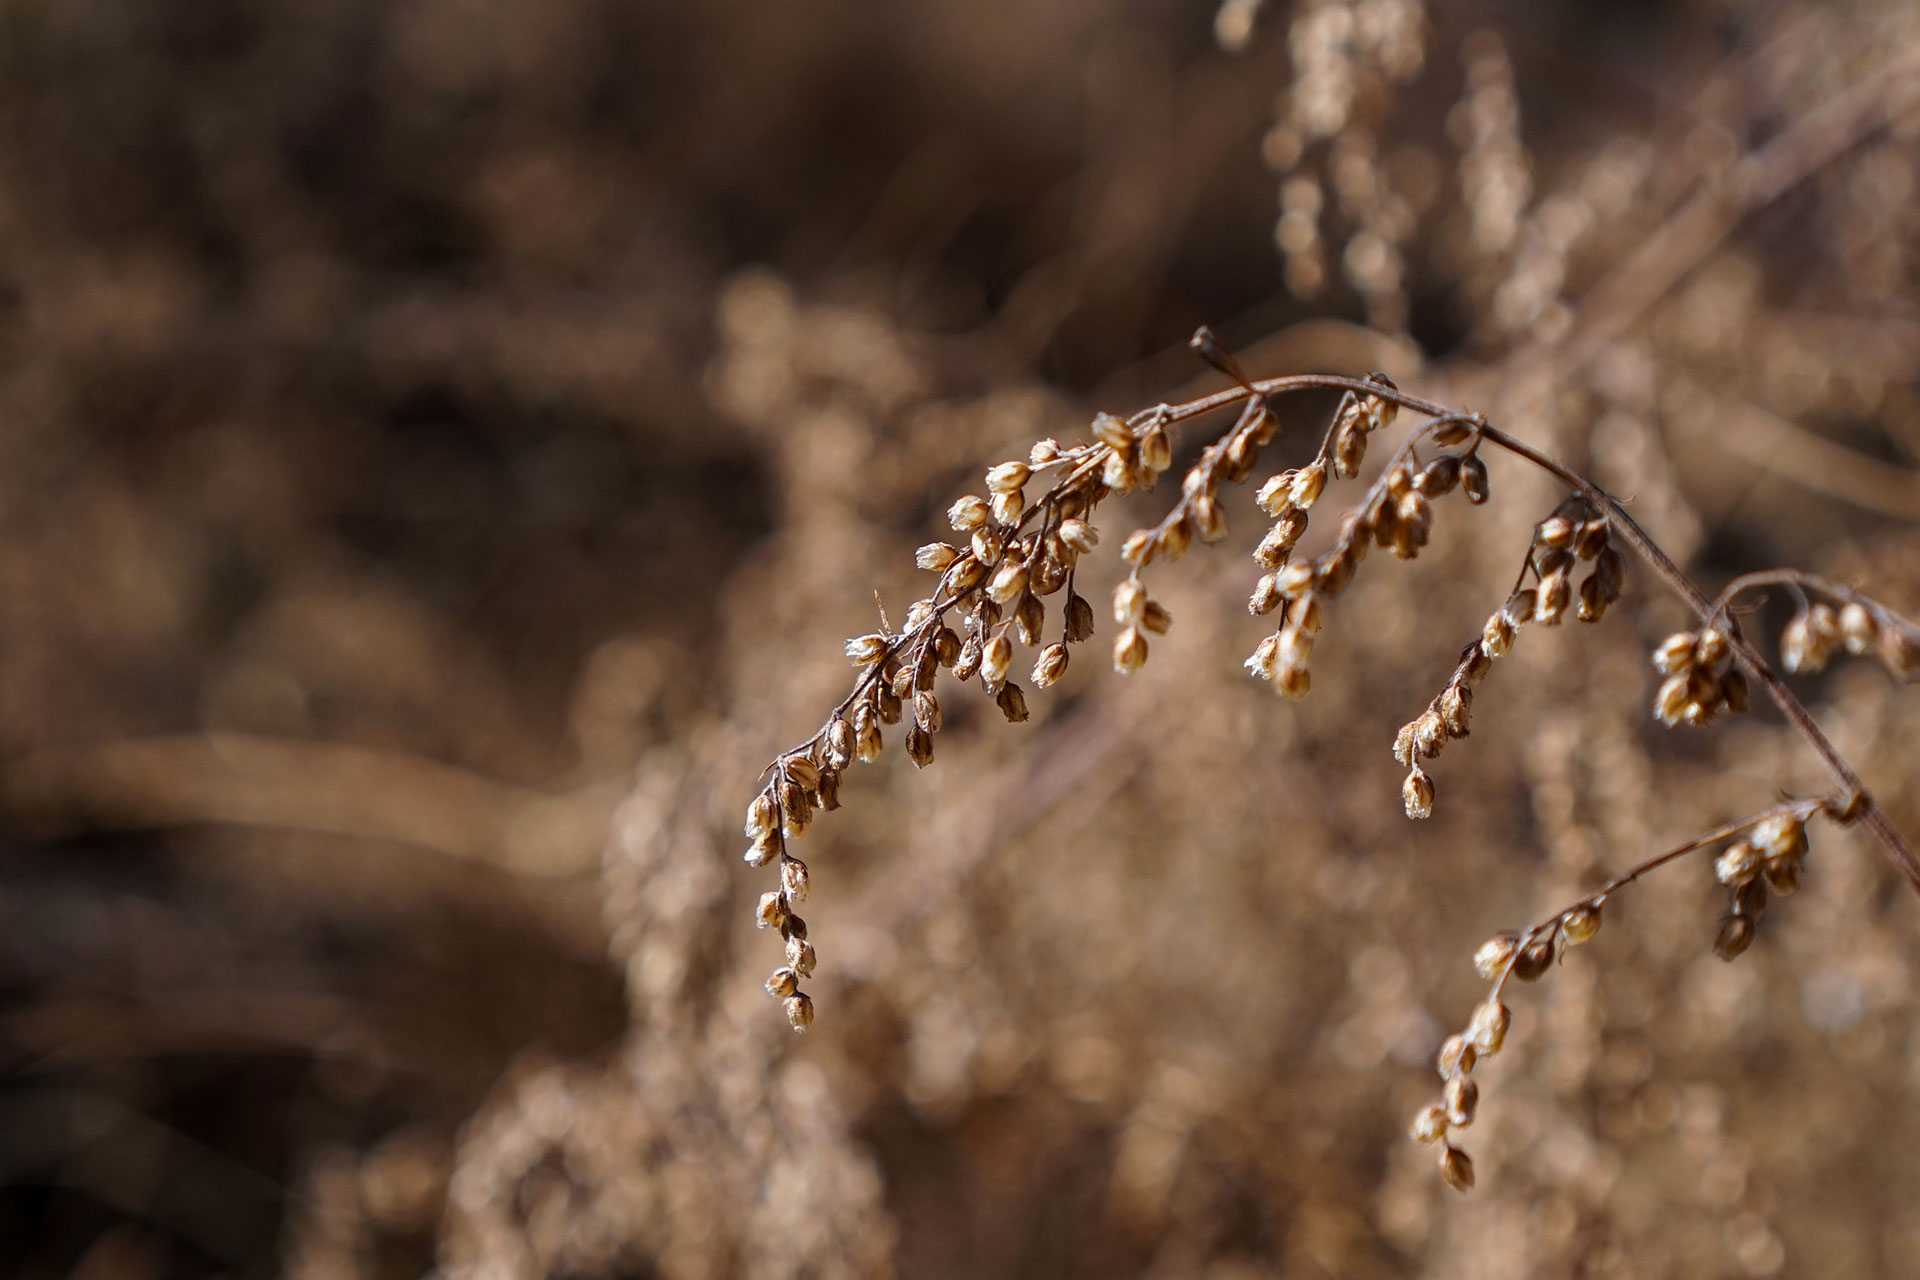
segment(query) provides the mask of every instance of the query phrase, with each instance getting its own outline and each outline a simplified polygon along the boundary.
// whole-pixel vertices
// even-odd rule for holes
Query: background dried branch
[[[1417,829],[1401,818],[1391,734],[1433,695],[1556,495],[1516,469],[1497,504],[1444,522],[1416,573],[1362,579],[1299,707],[1261,696],[1238,666],[1261,627],[1239,613],[1251,567],[1237,541],[1160,584],[1181,622],[1131,683],[1079,664],[1024,727],[956,699],[936,770],[866,769],[811,840],[827,1014],[798,1046],[768,1005],[733,834],[751,778],[842,692],[841,640],[913,596],[909,554],[977,470],[1029,441],[1201,386],[1183,338],[1211,322],[1256,373],[1375,370],[1474,409],[1590,470],[1706,582],[1787,561],[1919,606],[1915,12],[1905,3],[1227,5],[1228,57],[1201,5],[535,2],[19,3],[0,7],[0,817],[6,824],[0,1266],[19,1276],[811,1274],[1524,1275],[1900,1274],[1918,1268],[1912,903],[1857,838],[1823,840],[1796,895],[1737,966],[1708,955],[1716,897],[1704,868],[1623,897],[1602,935],[1523,1001],[1477,1141],[1482,1190],[1456,1203],[1402,1136],[1447,1021],[1476,995],[1471,947],[1655,849],[1819,780],[1798,745],[1763,717],[1677,738],[1648,724],[1646,646],[1681,618],[1642,590],[1591,636],[1527,635],[1477,700],[1474,737],[1436,765],[1447,803]],[[1920,720],[1877,670],[1844,666],[1803,687],[1909,835]],[[1312,447],[1306,422],[1270,450],[1277,467]]]

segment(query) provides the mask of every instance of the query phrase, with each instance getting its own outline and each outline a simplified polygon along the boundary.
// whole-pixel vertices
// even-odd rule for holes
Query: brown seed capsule
[[[1678,632],[1668,636],[1654,652],[1652,660],[1656,670],[1664,675],[1671,676],[1686,673],[1694,664],[1695,635],[1689,632]]]
[[[1266,574],[1258,579],[1248,602],[1248,611],[1255,616],[1262,616],[1270,612],[1281,603],[1284,598],[1279,591],[1274,575]]]
[[[830,723],[825,736],[827,760],[830,767],[835,770],[845,770],[853,757],[855,746],[853,728],[845,718],[836,715]]]
[[[1124,420],[1110,413],[1101,412],[1096,414],[1093,426],[1094,433],[1098,439],[1112,449],[1123,450],[1131,446],[1133,438],[1131,430]]]
[[[1730,668],[1720,676],[1717,693],[1719,701],[1728,712],[1735,714],[1745,713],[1749,706],[1749,688],[1745,677],[1739,670]]]
[[[1796,853],[1779,856],[1770,856],[1766,858],[1763,869],[1767,884],[1776,892],[1782,895],[1790,894],[1799,888],[1803,862],[1802,856]]]
[[[763,791],[752,801],[747,810],[744,826],[744,835],[751,840],[757,840],[769,834],[775,826],[776,814],[772,797]]]
[[[828,768],[822,771],[819,787],[820,806],[823,810],[832,811],[839,808],[838,791],[842,775],[840,769]]]
[[[1130,625],[1138,623],[1144,615],[1149,597],[1143,584],[1137,579],[1129,578],[1120,582],[1115,588],[1113,600],[1113,614],[1116,622],[1122,625]]]
[[[888,684],[882,683],[876,687],[874,698],[874,708],[881,723],[891,725],[899,723],[902,715],[903,701]]]
[[[1509,598],[1503,608],[1503,615],[1510,627],[1517,629],[1533,621],[1537,609],[1538,595],[1535,589],[1529,587],[1515,591]]]
[[[1165,634],[1171,626],[1172,616],[1168,610],[1157,601],[1149,599],[1139,621],[1141,627],[1154,634]]]
[[[1754,925],[1751,918],[1743,915],[1730,915],[1722,921],[1713,946],[1714,953],[1723,960],[1731,961],[1748,949],[1753,939]]]
[[[1028,594],[1021,598],[1015,610],[1015,629],[1022,644],[1032,647],[1039,644],[1045,622],[1045,609],[1036,595]]]
[[[963,644],[952,668],[954,676],[963,682],[969,680],[979,670],[983,647],[978,637],[970,635]]]
[[[1724,634],[1712,628],[1705,628],[1696,635],[1694,650],[1694,660],[1696,664],[1718,673],[1731,658],[1731,647]]]
[[[1094,635],[1094,615],[1092,607],[1086,599],[1076,594],[1070,594],[1064,614],[1064,639],[1069,643],[1080,643]]]
[[[923,570],[936,571],[945,571],[958,557],[959,553],[956,548],[943,542],[935,542],[920,547],[916,552],[916,565]]]
[[[1436,1059],[1436,1069],[1442,1078],[1446,1079],[1472,1072],[1478,1053],[1477,1047],[1468,1036],[1457,1034],[1448,1037],[1443,1043]]]
[[[1058,529],[1059,537],[1064,544],[1076,553],[1085,554],[1094,550],[1098,543],[1099,537],[1097,529],[1085,520],[1075,518],[1063,520]]]
[[[1490,1058],[1498,1054],[1502,1047],[1511,1022],[1511,1012],[1505,1005],[1494,999],[1490,999],[1477,1006],[1470,1020],[1467,1035],[1481,1056]]]
[[[1007,560],[994,575],[988,586],[989,597],[998,603],[1004,604],[1013,600],[1026,590],[1029,578],[1027,566],[1019,561]]]
[[[1310,509],[1324,490],[1327,474],[1327,466],[1322,462],[1317,460],[1295,473],[1291,496],[1293,506],[1303,510]]]
[[[1561,918],[1561,929],[1568,942],[1574,944],[1585,943],[1597,934],[1601,923],[1601,912],[1598,904],[1582,904],[1567,913]]]
[[[1556,626],[1561,623],[1571,603],[1573,590],[1570,574],[1564,569],[1547,575],[1541,585],[1535,612],[1535,620],[1547,626]]]
[[[1306,666],[1310,658],[1313,642],[1313,633],[1290,623],[1278,633],[1278,656],[1281,666]]]
[[[1137,627],[1127,626],[1117,638],[1114,650],[1114,666],[1122,674],[1133,674],[1143,666],[1147,656],[1148,647],[1146,639]]]
[[[1031,475],[1031,471],[1027,464],[1019,461],[1009,461],[991,468],[986,474],[986,485],[991,492],[998,493],[1018,491],[1024,487]]]
[[[783,833],[790,838],[802,836],[811,820],[813,807],[805,792],[790,779],[779,783],[779,807],[781,812]]]
[[[906,740],[906,749],[909,758],[917,768],[924,768],[932,762],[934,754],[933,736],[920,726],[916,725],[909,729]]]
[[[990,499],[990,511],[995,522],[1010,529],[1019,523],[1024,509],[1024,497],[1019,490],[1008,492],[995,492]]]
[[[1415,744],[1421,754],[1428,758],[1437,757],[1443,749],[1448,738],[1444,722],[1436,711],[1429,709],[1413,722]]]
[[[812,1024],[814,1016],[813,1004],[806,994],[797,992],[785,998],[783,1005],[784,1011],[794,1032],[805,1032]]]
[[[1903,682],[1911,682],[1920,678],[1920,633],[1897,623],[1890,623],[1882,628],[1878,648],[1878,657],[1888,671]]]
[[[1169,437],[1164,428],[1155,427],[1142,437],[1140,443],[1140,456],[1142,464],[1157,473],[1164,471],[1172,464],[1172,450]]]
[[[749,866],[758,867],[767,865],[778,853],[780,849],[779,837],[774,831],[770,830],[753,840],[743,855],[743,859]]]
[[[1228,530],[1227,520],[1219,503],[1211,496],[1203,495],[1192,502],[1192,517],[1195,533],[1203,542],[1216,543],[1226,537]]]
[[[1467,1076],[1457,1076],[1447,1081],[1444,1090],[1444,1095],[1448,1122],[1455,1127],[1465,1127],[1471,1125],[1477,1109],[1479,1090],[1477,1084]]]
[[[783,999],[791,995],[798,989],[799,975],[790,967],[783,967],[775,970],[765,984],[767,990],[773,997]]]
[[[802,977],[809,976],[814,972],[817,959],[814,947],[801,936],[790,936],[786,938],[784,950],[790,967],[794,968]]]
[[[950,525],[956,532],[967,532],[980,528],[990,519],[990,507],[986,500],[976,495],[966,495],[955,501],[947,512]]]
[[[1403,803],[1407,816],[1412,819],[1423,819],[1431,816],[1434,800],[1434,788],[1430,777],[1416,765],[1408,774],[1403,784]]]
[[[1769,887],[1764,878],[1753,878],[1736,887],[1733,896],[1733,912],[1757,920],[1765,913],[1769,899]]]
[[[1536,981],[1548,971],[1554,957],[1554,949],[1551,935],[1543,935],[1522,947],[1514,962],[1512,973],[1522,981]]]
[[[1575,522],[1566,515],[1556,514],[1541,522],[1536,529],[1536,540],[1546,548],[1557,549],[1566,549],[1572,546],[1576,530]]]
[[[1517,953],[1519,940],[1516,934],[1504,933],[1493,936],[1482,944],[1475,953],[1474,962],[1476,971],[1484,980],[1493,981]]]
[[[888,684],[895,696],[903,701],[910,699],[915,691],[917,679],[917,669],[913,666],[903,666],[895,670]]]
[[[1438,700],[1437,710],[1443,726],[1450,737],[1463,738],[1469,735],[1469,723],[1471,707],[1471,691],[1464,684],[1453,682],[1446,687]]]
[[[1260,509],[1271,518],[1279,518],[1293,507],[1292,493],[1296,472],[1291,470],[1276,474],[1263,483],[1256,494],[1256,502]]]
[[[756,914],[756,926],[763,929],[770,927],[779,928],[785,924],[789,916],[786,902],[782,893],[774,890],[762,894],[758,902]]]
[[[1272,575],[1277,589],[1284,598],[1293,599],[1305,595],[1314,587],[1318,569],[1313,563],[1297,562],[1283,566]]]
[[[1427,1143],[1441,1141],[1446,1135],[1448,1127],[1446,1109],[1442,1104],[1430,1104],[1418,1112],[1409,1130],[1411,1137],[1418,1142]]]
[[[1310,671],[1307,667],[1283,666],[1277,670],[1274,682],[1278,692],[1289,699],[1301,699],[1307,696],[1311,687],[1311,678]]]
[[[782,860],[780,870],[782,887],[790,902],[800,902],[806,899],[810,885],[808,869],[805,863],[798,859],[790,856]]]
[[[1754,827],[1750,838],[1754,847],[1767,857],[1784,857],[1803,853],[1808,849],[1804,822],[1792,814],[1778,814],[1761,822]]]
[[[1016,683],[1008,682],[1000,690],[996,697],[996,703],[1007,721],[1011,723],[1020,723],[1028,720],[1029,714],[1023,691]]]
[[[1597,623],[1602,620],[1610,603],[1602,588],[1597,574],[1590,574],[1580,582],[1576,617],[1583,623]]]
[[[1055,643],[1043,650],[1033,670],[1032,679],[1037,688],[1047,688],[1056,682],[1068,667],[1069,652],[1065,644]]]
[[[845,642],[845,652],[847,657],[857,665],[865,666],[878,662],[887,656],[890,650],[889,640],[885,635],[871,634],[850,639]]]
[[[1128,536],[1123,544],[1121,554],[1123,561],[1136,568],[1143,566],[1151,559],[1157,548],[1157,541],[1152,530],[1138,530]]]
[[[1277,633],[1263,638],[1243,664],[1250,673],[1261,679],[1271,680],[1275,678],[1279,664],[1279,638]]]
[[[1011,664],[1012,656],[1012,643],[1003,630],[991,637],[983,647],[980,672],[983,680],[990,688],[997,688],[1005,679]]]
[[[1480,505],[1488,501],[1490,494],[1490,486],[1484,462],[1475,455],[1470,455],[1461,459],[1461,489],[1471,504]]]
[[[1510,649],[1515,635],[1515,626],[1502,610],[1490,616],[1483,629],[1481,643],[1484,652],[1491,658],[1503,657]]]
[[[1455,1190],[1463,1193],[1474,1186],[1474,1172],[1471,1159],[1464,1151],[1449,1144],[1441,1148],[1438,1160],[1438,1169],[1444,1181]]]
[[[1456,419],[1437,422],[1430,437],[1437,446],[1450,447],[1465,442],[1475,429],[1471,423]]]
[[[988,573],[987,565],[971,552],[959,556],[948,571],[946,582],[956,597],[963,596],[976,589],[986,580]]]
[[[1057,441],[1047,437],[1036,442],[1030,450],[1030,465],[1035,468],[1044,467],[1056,461],[1063,455]]]
[[[1192,535],[1192,523],[1183,515],[1165,527],[1158,535],[1158,549],[1169,560],[1178,559],[1188,549]]]
[[[862,704],[855,708],[853,724],[855,733],[856,757],[863,762],[871,762],[881,754],[883,747],[883,738],[877,719],[870,705]]]
[[[1688,718],[1690,709],[1693,705],[1689,692],[1690,682],[1688,675],[1676,674],[1665,680],[1656,692],[1654,707],[1656,716],[1665,724],[1670,726]]]
[[[913,710],[916,724],[931,733],[938,732],[942,725],[942,712],[936,695],[928,691],[920,691],[913,695]]]
[[[1443,457],[1432,462],[1423,469],[1415,482],[1417,491],[1430,498],[1440,497],[1452,491],[1459,483],[1461,467],[1459,459],[1452,457]]]
[[[787,914],[780,926],[783,937],[790,943],[796,940],[805,941],[807,937],[807,927],[806,922],[803,918],[793,914]],[[793,950],[789,945],[788,954],[792,954]]]

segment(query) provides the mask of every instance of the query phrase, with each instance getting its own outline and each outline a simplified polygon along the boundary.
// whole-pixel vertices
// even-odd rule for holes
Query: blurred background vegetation
[[[1552,490],[1509,469],[1485,511],[1447,510],[1420,566],[1372,566],[1323,636],[1312,700],[1280,705],[1245,676],[1249,536],[1166,575],[1177,627],[1130,682],[1080,665],[1015,728],[955,691],[937,765],[916,775],[892,751],[810,835],[820,1020],[800,1041],[759,989],[776,949],[752,928],[737,823],[764,761],[814,728],[848,679],[838,642],[914,596],[910,553],[983,466],[1088,420],[1213,385],[1182,345],[1209,322],[1257,373],[1386,371],[1592,469],[1706,583],[1778,561],[1833,573],[1911,612],[1920,601],[1919,14],[1908,0],[1643,2],[758,0],[4,0],[0,5],[0,1045],[0,1271],[25,1277],[1016,1276],[1888,1276],[1920,1272],[1920,1029],[1911,984],[1920,910],[1863,840],[1817,835],[1807,884],[1732,967],[1708,955],[1718,905],[1705,866],[1684,865],[1622,898],[1600,938],[1523,996],[1473,1136],[1481,1189],[1455,1198],[1404,1134],[1438,1042],[1476,999],[1471,947],[1659,847],[1819,778],[1770,716],[1678,735],[1651,728],[1645,647],[1681,618],[1643,578],[1603,627],[1529,636],[1481,691],[1475,735],[1438,764],[1439,816],[1406,824],[1389,746],[1502,596]],[[1920,715],[1877,668],[1806,681],[1807,695],[1913,837]],[[1292,404],[1273,467],[1305,456],[1325,405]]]

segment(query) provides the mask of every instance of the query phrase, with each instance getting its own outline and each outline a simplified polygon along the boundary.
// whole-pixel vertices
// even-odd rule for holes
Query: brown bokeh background
[[[1470,1142],[1482,1185],[1455,1197],[1403,1129],[1432,1091],[1431,1051],[1477,999],[1471,948],[1654,850],[1823,779],[1770,713],[1682,734],[1653,725],[1645,650],[1683,617],[1642,574],[1603,626],[1529,634],[1480,690],[1473,736],[1436,765],[1437,817],[1408,824],[1388,747],[1503,595],[1552,486],[1508,465],[1487,508],[1447,507],[1419,564],[1371,563],[1321,636],[1311,700],[1277,703],[1238,666],[1264,629],[1242,612],[1258,518],[1241,495],[1235,540],[1157,575],[1177,625],[1132,680],[1096,669],[1108,627],[1019,727],[956,686],[934,767],[916,774],[893,747],[809,833],[819,1022],[800,1040],[759,988],[778,948],[753,928],[737,824],[764,762],[813,730],[849,679],[838,645],[919,592],[910,555],[984,466],[1113,411],[1220,385],[1182,347],[1207,322],[1258,372],[1384,370],[1593,471],[1704,584],[1784,561],[1920,607],[1919,14],[1904,0],[1588,3],[744,0],[8,0],[0,5],[0,929],[0,1270],[23,1277],[1160,1276],[1892,1276],[1920,1272],[1920,1034],[1912,978],[1920,908],[1862,838],[1819,829],[1806,883],[1733,966],[1707,953],[1720,905],[1704,865],[1684,863],[1619,898],[1600,937],[1523,994]],[[1868,663],[1798,683],[1908,836],[1919,836],[1920,704]],[[1328,403],[1294,401],[1266,473],[1309,452]],[[1158,515],[1152,495],[1106,514],[1091,595],[1126,529]]]

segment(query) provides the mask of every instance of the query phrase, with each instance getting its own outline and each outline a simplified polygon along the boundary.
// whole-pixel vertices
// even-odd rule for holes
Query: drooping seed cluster
[[[1657,670],[1666,678],[1655,693],[1654,712],[1664,724],[1703,725],[1723,709],[1737,714],[1748,709],[1748,688],[1744,675],[1734,666],[1732,649],[1725,634],[1713,627],[1671,634],[1656,650],[1652,659]]]
[[[1920,679],[1920,629],[1870,600],[1858,597],[1847,600],[1839,606],[1823,601],[1808,603],[1803,595],[1799,609],[1782,631],[1780,646],[1782,662],[1788,672],[1818,672],[1842,649],[1853,656],[1874,655],[1895,677],[1905,681]]]
[[[1714,862],[1715,877],[1731,891],[1731,903],[1714,940],[1714,952],[1729,961],[1745,951],[1752,941],[1758,919],[1766,908],[1770,891],[1784,896],[1793,892],[1799,885],[1808,844],[1805,813],[1789,811],[1772,815],[1754,826],[1748,835],[1725,847]]]

